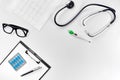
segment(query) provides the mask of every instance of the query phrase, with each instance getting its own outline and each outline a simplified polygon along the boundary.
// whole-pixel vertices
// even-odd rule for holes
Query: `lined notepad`
[[[29,23],[33,26],[40,30],[41,28],[46,22],[54,10],[57,5],[58,5],[61,0],[13,0],[11,4],[9,5],[8,10],[14,13],[18,16],[23,19]]]

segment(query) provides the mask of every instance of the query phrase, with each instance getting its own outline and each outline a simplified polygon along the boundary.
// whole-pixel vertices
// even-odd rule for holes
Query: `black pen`
[[[34,68],[34,69],[27,72],[21,75],[21,77],[22,77],[29,74],[42,68],[43,67],[38,66],[40,67]]]

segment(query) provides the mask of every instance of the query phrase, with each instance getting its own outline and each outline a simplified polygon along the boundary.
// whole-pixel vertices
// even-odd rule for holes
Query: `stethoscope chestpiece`
[[[74,7],[74,3],[75,2],[71,1],[65,6],[69,9],[72,9]]]

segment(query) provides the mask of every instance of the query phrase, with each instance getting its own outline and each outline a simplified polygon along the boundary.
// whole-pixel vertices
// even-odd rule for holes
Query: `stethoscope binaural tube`
[[[107,29],[105,28],[107,28],[115,21],[116,15],[109,9],[105,9],[101,11],[99,11],[90,15],[83,20],[82,23],[83,26],[86,26],[85,21],[92,16],[97,14],[100,13],[107,12],[108,11],[112,12],[113,16],[114,15],[110,22],[105,26],[103,27],[99,30],[93,34],[89,33],[86,29],[85,32],[89,37],[94,37],[101,33],[105,30]]]

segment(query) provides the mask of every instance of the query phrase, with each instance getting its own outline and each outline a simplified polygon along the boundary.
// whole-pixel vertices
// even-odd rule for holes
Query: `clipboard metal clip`
[[[35,55],[33,59],[32,55],[29,55],[31,54],[27,51],[29,50],[26,50],[25,53],[33,60],[38,64],[40,63],[40,60],[35,60],[38,58],[35,59],[36,56]]]

